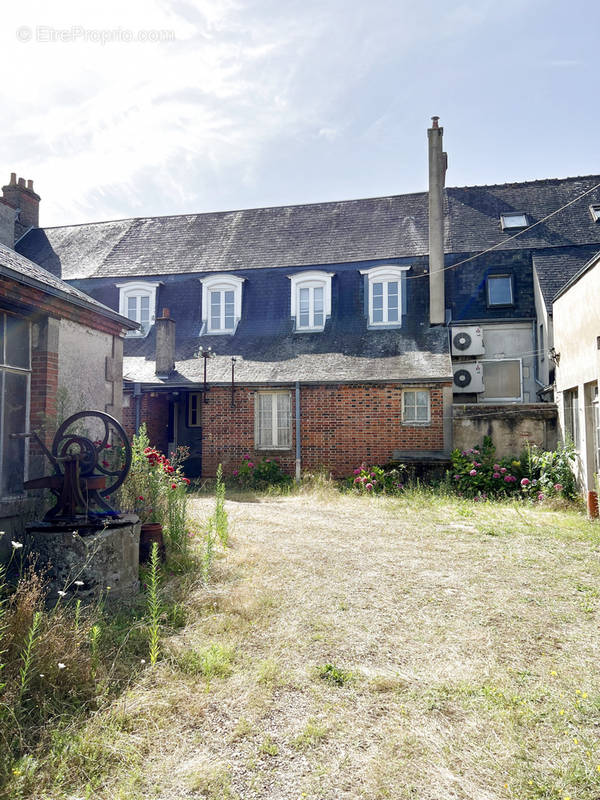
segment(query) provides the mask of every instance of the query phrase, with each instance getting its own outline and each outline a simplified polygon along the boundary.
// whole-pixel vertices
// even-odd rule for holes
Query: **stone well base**
[[[25,542],[26,551],[35,558],[38,569],[46,569],[49,582],[48,601],[58,600],[58,591],[67,591],[69,597],[74,595],[83,600],[94,598],[106,593],[108,598],[121,599],[132,597],[140,591],[138,578],[140,522],[136,515],[123,515],[101,527],[97,522],[94,527],[59,523],[32,522],[26,527]],[[83,585],[76,585],[74,581],[82,581]]]

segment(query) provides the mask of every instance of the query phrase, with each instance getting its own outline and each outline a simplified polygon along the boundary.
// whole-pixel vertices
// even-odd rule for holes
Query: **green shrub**
[[[451,457],[452,466],[451,479],[455,489],[460,495],[480,500],[502,497],[519,494],[521,490],[521,480],[524,474],[521,460],[508,458],[496,459],[495,454],[495,448],[490,437],[484,437],[483,445],[461,451],[457,449],[452,452]]]
[[[395,467],[386,468],[376,465],[368,467],[364,461],[359,468],[354,469],[353,475],[345,479],[344,487],[363,494],[397,494],[403,491],[405,483],[403,476],[405,468],[402,464]]]
[[[243,488],[256,489],[265,489],[274,486],[286,486],[292,484],[292,477],[285,472],[282,468],[278,458],[272,458],[262,457],[259,462],[254,462],[249,455],[244,455],[241,466],[237,469],[233,470],[232,475],[233,479]]]

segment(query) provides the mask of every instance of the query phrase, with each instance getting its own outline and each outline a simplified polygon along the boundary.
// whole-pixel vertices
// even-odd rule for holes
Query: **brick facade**
[[[367,384],[302,385],[300,401],[301,413],[301,464],[303,472],[326,468],[339,477],[347,475],[363,460],[371,464],[384,464],[390,461],[394,450],[417,451],[444,451],[443,386],[448,384],[429,384],[425,382],[418,387],[429,389],[431,402],[431,423],[424,425],[402,423],[402,384]],[[218,464],[222,463],[226,473],[238,466],[246,453],[257,459],[264,455],[279,458],[285,470],[293,475],[295,468],[295,390],[293,385],[280,389],[290,391],[292,402],[292,445],[290,449],[255,450],[255,394],[261,388],[236,386],[234,407],[231,406],[231,388],[211,386],[206,404],[202,404],[202,472],[204,477],[214,476]],[[146,422],[151,443],[166,452],[168,444],[168,395],[155,392],[142,394],[141,421]],[[130,403],[123,413],[124,426],[133,435],[135,423],[135,399],[131,396]]]

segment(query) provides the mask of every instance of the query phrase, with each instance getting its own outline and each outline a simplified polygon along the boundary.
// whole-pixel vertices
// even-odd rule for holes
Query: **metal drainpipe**
[[[136,434],[139,433],[141,422],[141,400],[142,396],[141,389],[141,384],[138,383],[134,383],[135,412],[135,420]]]
[[[295,464],[296,468],[296,482],[300,484],[301,476],[301,452],[300,429],[300,422],[301,418],[300,413],[300,382],[296,380],[295,389],[295,410],[296,432],[296,460]]]

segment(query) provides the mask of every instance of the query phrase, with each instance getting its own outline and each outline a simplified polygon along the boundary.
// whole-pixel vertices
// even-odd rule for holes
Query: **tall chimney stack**
[[[429,177],[429,275],[430,297],[430,325],[443,324],[445,321],[444,247],[444,198],[445,176],[447,168],[447,154],[442,150],[443,128],[438,126],[439,117],[435,116],[432,119],[432,127],[428,129]]]
[[[40,196],[35,193],[33,187],[33,181],[17,177],[16,173],[11,173],[10,183],[2,187],[2,195],[1,202],[15,210],[15,241],[29,229],[39,227],[39,210]]]
[[[163,308],[161,317],[157,318],[155,322],[156,336],[156,356],[155,371],[156,375],[165,377],[175,370],[175,321],[170,318],[170,312],[168,308]]]

